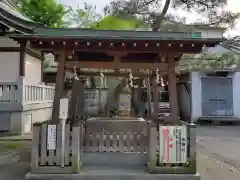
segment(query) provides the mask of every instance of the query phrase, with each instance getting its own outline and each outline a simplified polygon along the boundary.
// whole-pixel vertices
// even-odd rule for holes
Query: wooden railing
[[[143,153],[147,151],[148,132],[148,124],[146,121],[120,120],[91,120],[87,122],[86,133],[85,137],[84,148],[84,152],[123,152],[121,153],[128,152],[141,152]]]
[[[50,86],[43,85],[37,84],[32,84],[25,82],[24,81],[23,88],[23,98],[24,96],[23,102],[26,104],[40,103],[47,102],[53,102],[54,94],[55,90],[54,87]]]
[[[18,77],[20,78],[15,82],[0,82],[0,103],[14,103],[27,104],[42,103],[49,102],[53,102],[54,94],[54,87],[39,84],[29,83],[22,77]]]
[[[64,156],[64,168],[60,166],[62,165],[61,162],[62,155],[61,157],[62,147],[62,127],[60,123],[56,125],[55,149],[48,150],[47,146],[48,138],[47,140],[48,128],[47,123],[39,123],[33,125],[33,141],[32,145],[31,168],[31,172],[34,173],[78,173],[80,168],[81,160],[82,162],[81,155],[81,146],[82,148],[81,141],[80,136],[81,138],[81,126],[74,126],[70,129],[70,124],[65,124],[65,133]]]
[[[135,165],[142,166],[148,164],[149,173],[162,174],[162,173],[173,174],[196,174],[196,142],[195,125],[182,123],[177,126],[185,126],[187,130],[186,142],[187,162],[162,163],[160,151],[167,146],[160,144],[162,136],[159,131],[163,125],[157,125],[154,123],[146,121],[134,120],[101,120],[87,120],[85,131],[81,123],[72,127],[68,124],[66,125],[65,136],[64,167],[61,168],[61,155],[62,145],[61,141],[62,131],[60,124],[56,125],[56,150],[47,150],[47,124],[33,124],[33,142],[32,149],[31,172],[36,173],[77,173],[81,171],[80,166],[85,164],[102,165],[113,163],[123,165],[130,162]],[[112,156],[119,157],[113,159],[108,157],[114,157]],[[174,127],[170,125],[168,126],[174,128]],[[131,158],[129,160],[125,158]]]
[[[21,102],[21,98],[20,97],[21,95],[19,90],[20,86],[16,83],[18,82],[1,82],[0,85],[0,103],[16,103]]]

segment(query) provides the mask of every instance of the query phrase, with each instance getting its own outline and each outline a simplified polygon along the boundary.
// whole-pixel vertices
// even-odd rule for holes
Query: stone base
[[[78,174],[36,174],[28,173],[25,177],[26,180],[124,180],[177,180],[200,180],[200,175],[198,174],[149,174],[149,173],[146,167],[133,167],[127,166],[123,167],[95,166],[88,166],[82,168],[80,173]]]
[[[238,117],[230,116],[203,116],[198,119],[197,123],[201,125],[235,125],[233,126],[237,125],[240,125],[240,119]]]

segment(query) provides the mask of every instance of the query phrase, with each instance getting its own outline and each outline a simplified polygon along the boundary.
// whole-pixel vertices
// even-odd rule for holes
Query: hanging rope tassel
[[[129,75],[129,86],[132,87],[133,87],[133,77],[131,69],[130,68]]]
[[[74,70],[73,75],[75,80],[79,80],[79,78],[76,71],[76,66],[74,66],[73,72]]]
[[[104,85],[104,75],[101,69],[100,76],[100,81],[101,85],[105,86]]]
[[[156,83],[159,84],[160,82],[159,69],[157,67],[156,74]]]

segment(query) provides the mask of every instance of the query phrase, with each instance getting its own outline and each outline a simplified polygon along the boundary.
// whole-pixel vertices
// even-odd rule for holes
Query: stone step
[[[146,166],[108,166],[104,165],[106,166],[83,166],[80,173],[78,174],[34,174],[28,173],[25,177],[26,180],[124,180],[177,180],[200,180],[200,175],[198,174],[149,174],[148,170]]]

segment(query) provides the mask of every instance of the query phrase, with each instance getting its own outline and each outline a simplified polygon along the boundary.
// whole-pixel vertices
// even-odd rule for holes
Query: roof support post
[[[82,118],[86,115],[84,109],[85,106],[84,101],[85,103],[84,94],[85,88],[84,83],[85,85],[85,79],[80,78],[78,93],[77,106],[77,116],[78,120],[80,117],[80,120],[84,120]]]
[[[147,96],[148,110],[148,117],[151,117],[152,115],[151,109],[152,105],[151,107],[152,98],[151,91],[152,93],[151,88],[151,81],[150,83],[151,78],[149,76],[147,79],[146,77],[147,87]]]
[[[173,56],[169,54],[167,56],[168,68],[168,83],[169,99],[171,111],[172,121],[177,122],[179,119],[179,110],[178,106],[177,91],[176,81],[175,66],[175,61],[174,56]]]
[[[44,59],[45,61],[44,53],[45,52],[41,51],[41,82],[43,82],[44,66]]]
[[[20,45],[20,52],[19,67],[19,76],[20,76],[24,77],[25,75],[25,62],[26,48],[26,42],[21,42]]]
[[[159,86],[157,82],[156,81],[156,76],[153,81],[153,96],[154,110],[154,119],[158,120],[159,112]]]
[[[73,124],[76,122],[77,110],[78,107],[77,106],[78,102],[77,104],[78,100],[78,92],[80,88],[80,83],[81,83],[79,79],[74,78],[72,88],[72,99],[71,97],[70,105],[69,116]]]
[[[55,93],[53,106],[52,115],[52,123],[57,124],[59,121],[59,117],[58,119],[59,114],[60,100],[63,94],[64,86],[64,82],[65,72],[64,63],[66,58],[66,54],[63,50],[59,52],[58,57],[58,64],[56,80],[55,89]]]

